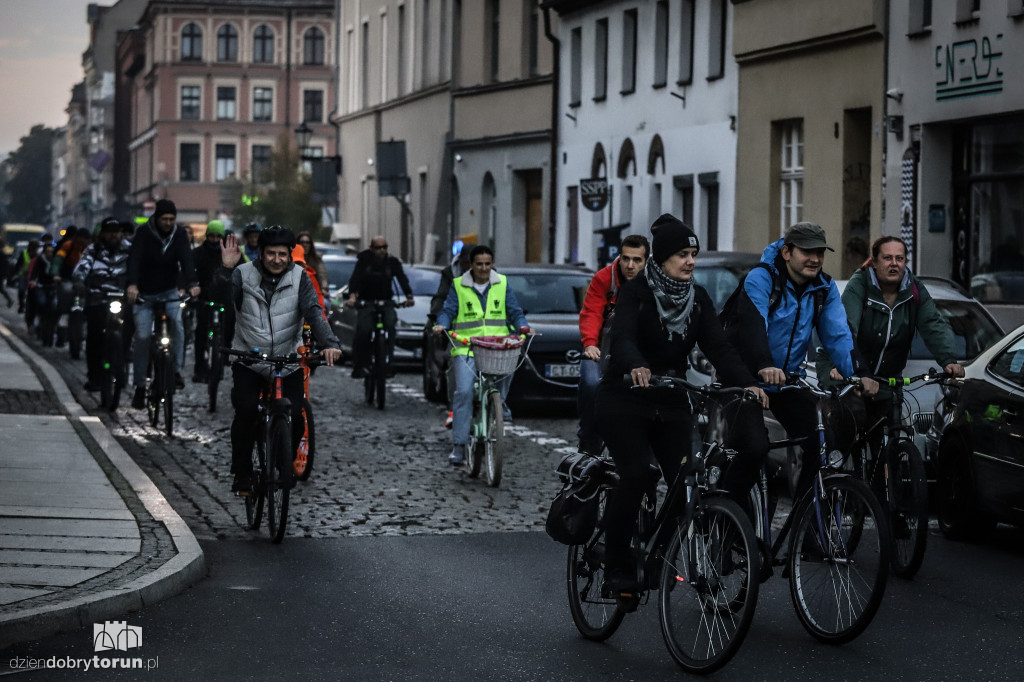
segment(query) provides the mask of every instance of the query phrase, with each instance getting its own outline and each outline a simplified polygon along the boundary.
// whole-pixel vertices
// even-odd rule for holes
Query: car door
[[[987,500],[995,507],[1005,512],[1013,510],[1024,513],[1024,337],[1020,337],[992,359],[987,369],[983,385],[975,395],[971,434],[976,480],[983,501]]]

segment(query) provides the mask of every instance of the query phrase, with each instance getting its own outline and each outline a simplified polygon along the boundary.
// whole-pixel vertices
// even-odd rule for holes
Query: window
[[[717,79],[724,76],[725,60],[726,20],[727,4],[726,0],[711,0],[709,9],[710,13],[709,30],[709,53],[708,80]]]
[[[318,123],[323,121],[323,90],[307,90],[303,92],[303,122],[316,122]]]
[[[680,43],[679,48],[679,72],[677,84],[686,86],[692,82],[693,72],[694,15],[695,0],[682,0],[679,30]]]
[[[361,65],[361,70],[360,85],[362,94],[361,101],[361,105],[364,109],[369,107],[370,97],[370,77],[369,38],[369,22],[363,22],[361,29],[361,34],[362,38],[361,42],[362,54],[360,61]]]
[[[236,174],[236,148],[234,144],[215,144],[215,181],[222,181]]]
[[[217,60],[221,62],[232,62],[237,61],[238,53],[238,34],[236,28],[226,23],[217,30]]]
[[[595,51],[594,58],[595,84],[594,101],[605,100],[607,93],[608,59],[608,18],[598,19],[595,25]]]
[[[261,25],[254,30],[253,47],[253,62],[258,63],[274,63],[274,32],[266,25]]]
[[[313,27],[304,32],[304,64],[309,65],[320,65],[324,64],[324,34],[319,28]]]
[[[932,21],[932,0],[911,0],[909,7],[909,17],[908,34],[914,34],[924,32],[930,29]]]
[[[571,75],[570,82],[569,107],[578,107],[581,101],[582,59],[582,28],[574,28],[571,33],[570,56],[570,71]]]
[[[637,28],[637,12],[634,8],[623,13],[622,44],[622,86],[619,94],[629,94],[635,91],[636,83]]]
[[[664,0],[659,0],[655,6],[654,65],[654,74],[653,87],[662,87],[667,84],[668,62],[668,42],[669,34],[668,13],[668,2]]]
[[[216,88],[217,96],[217,120],[234,120],[236,117],[236,88],[228,86],[220,86]]]
[[[428,71],[428,67],[431,49],[430,38],[430,4],[429,0],[421,0],[421,57],[422,79],[424,85],[430,82]]]
[[[781,129],[780,201],[781,210],[780,221],[780,231],[784,231],[789,226],[802,220],[802,187],[804,174],[802,120],[796,120],[783,123]]]
[[[963,23],[972,21],[976,19],[980,10],[980,0],[956,0],[955,19],[956,23]]]
[[[270,177],[270,164],[271,146],[267,145],[253,145],[252,150],[251,175],[254,182],[261,183],[269,182]]]
[[[182,143],[179,147],[180,165],[179,180],[182,182],[198,182],[200,179],[200,143]]]
[[[200,61],[202,58],[202,32],[199,26],[194,23],[190,23],[183,28],[182,33],[181,58],[184,61]]]
[[[719,185],[717,172],[698,174],[698,182],[701,188],[702,198],[701,212],[705,238],[702,247],[710,251],[718,250],[719,214]]]
[[[488,71],[491,82],[496,82],[499,78],[500,32],[500,0],[488,0],[487,5],[487,15],[488,38],[487,42],[488,52]]]
[[[273,92],[272,88],[266,87],[255,87],[253,91],[253,121],[273,121]]]
[[[200,116],[200,86],[181,86],[181,105],[180,118],[183,120],[199,120]]]
[[[406,77],[407,61],[406,19],[405,6],[401,4],[398,8],[397,33],[398,44],[397,51],[397,82],[396,84],[399,96],[403,95],[407,90],[407,81]]]

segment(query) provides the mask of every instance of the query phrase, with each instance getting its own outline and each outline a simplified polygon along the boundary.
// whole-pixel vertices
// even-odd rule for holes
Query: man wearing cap
[[[132,241],[128,259],[126,300],[133,305],[140,296],[146,303],[134,306],[135,332],[133,358],[135,393],[131,405],[136,409],[145,408],[145,384],[149,360],[150,340],[153,331],[154,305],[161,306],[171,323],[170,335],[175,362],[175,384],[178,389],[184,388],[184,381],[181,374],[184,361],[184,333],[179,299],[185,292],[179,288],[179,282],[183,283],[191,296],[198,296],[199,289],[187,232],[176,224],[176,208],[172,200],[162,199],[157,201],[154,214],[146,224],[140,227]]]
[[[770,387],[770,409],[792,439],[811,435],[817,424],[814,397],[804,391],[772,391],[784,383],[787,375],[805,375],[801,363],[805,360],[814,330],[844,377],[856,376],[854,344],[838,289],[833,279],[822,270],[826,250],[835,251],[827,244],[825,232],[820,226],[809,222],[799,222],[787,229],[785,236],[769,245],[762,254],[761,263],[744,277],[742,294],[749,304],[740,308],[741,324],[729,336],[751,371]],[[798,493],[808,487],[817,467],[817,444],[805,448]],[[753,485],[757,475],[756,470],[731,474],[743,482],[734,485]],[[877,393],[877,382],[864,378],[864,395]]]
[[[210,306],[205,303],[215,300],[213,288],[214,275],[221,266],[221,246],[226,231],[221,220],[212,220],[207,225],[204,241],[192,250],[200,291],[197,312],[194,344],[195,354],[195,363],[193,381],[199,383],[206,382],[209,370],[206,354],[209,341],[210,322],[212,314]]]
[[[124,292],[130,243],[122,238],[120,221],[112,217],[107,217],[100,223],[97,241],[85,248],[72,273],[72,279],[75,286],[86,290],[84,310],[86,325],[86,347],[87,381],[84,388],[88,391],[100,391],[103,376],[102,355],[104,340],[104,329],[107,311],[107,295]],[[131,339],[130,326],[123,332],[124,351],[127,352]]]

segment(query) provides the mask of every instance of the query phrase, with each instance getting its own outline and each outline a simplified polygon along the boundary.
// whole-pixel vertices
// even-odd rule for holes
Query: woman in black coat
[[[626,283],[620,290],[613,320],[610,358],[599,387],[596,408],[600,429],[621,480],[609,498],[605,516],[606,536],[606,592],[630,592],[640,589],[628,549],[642,498],[649,480],[649,468],[652,457],[670,482],[691,450],[693,420],[686,392],[647,389],[651,374],[684,377],[689,353],[697,342],[718,372],[718,380],[725,385],[748,387],[766,407],[768,399],[726,338],[719,323],[714,305],[705,289],[693,282],[693,270],[700,243],[691,228],[667,213],[652,224],[652,254],[643,273]],[[761,418],[760,410],[744,411],[748,418]],[[633,390],[627,386],[626,374],[632,379]]]

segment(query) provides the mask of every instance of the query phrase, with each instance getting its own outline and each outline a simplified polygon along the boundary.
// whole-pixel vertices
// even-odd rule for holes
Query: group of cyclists
[[[717,381],[728,386],[746,387],[757,401],[739,401],[726,406],[726,445],[737,453],[718,486],[739,501],[748,495],[767,459],[769,440],[762,410],[769,409],[794,440],[810,436],[817,426],[814,397],[802,391],[780,391],[790,375],[805,375],[803,367],[815,331],[822,344],[816,365],[820,383],[858,377],[860,389],[850,402],[857,417],[884,414],[885,403],[873,375],[899,375],[906,363],[914,333],[920,333],[929,349],[951,377],[962,377],[964,372],[953,355],[953,337],[924,286],[907,267],[907,245],[891,235],[875,240],[870,259],[853,275],[842,297],[834,280],[823,269],[826,251],[833,251],[821,226],[805,221],[790,226],[783,237],[765,247],[761,260],[745,277],[720,314],[694,274],[700,243],[692,228],[667,213],[653,222],[650,250],[643,239],[625,238],[619,258],[594,275],[579,318],[584,357],[581,369],[579,449],[597,455],[606,446],[620,479],[608,500],[605,516],[605,594],[636,593],[640,588],[628,550],[653,459],[669,482],[690,456],[694,422],[687,399],[678,393],[645,390],[652,374],[684,377],[693,345],[697,344],[715,367]],[[803,464],[796,494],[808,489],[818,467],[816,446],[809,441],[802,454]]]

